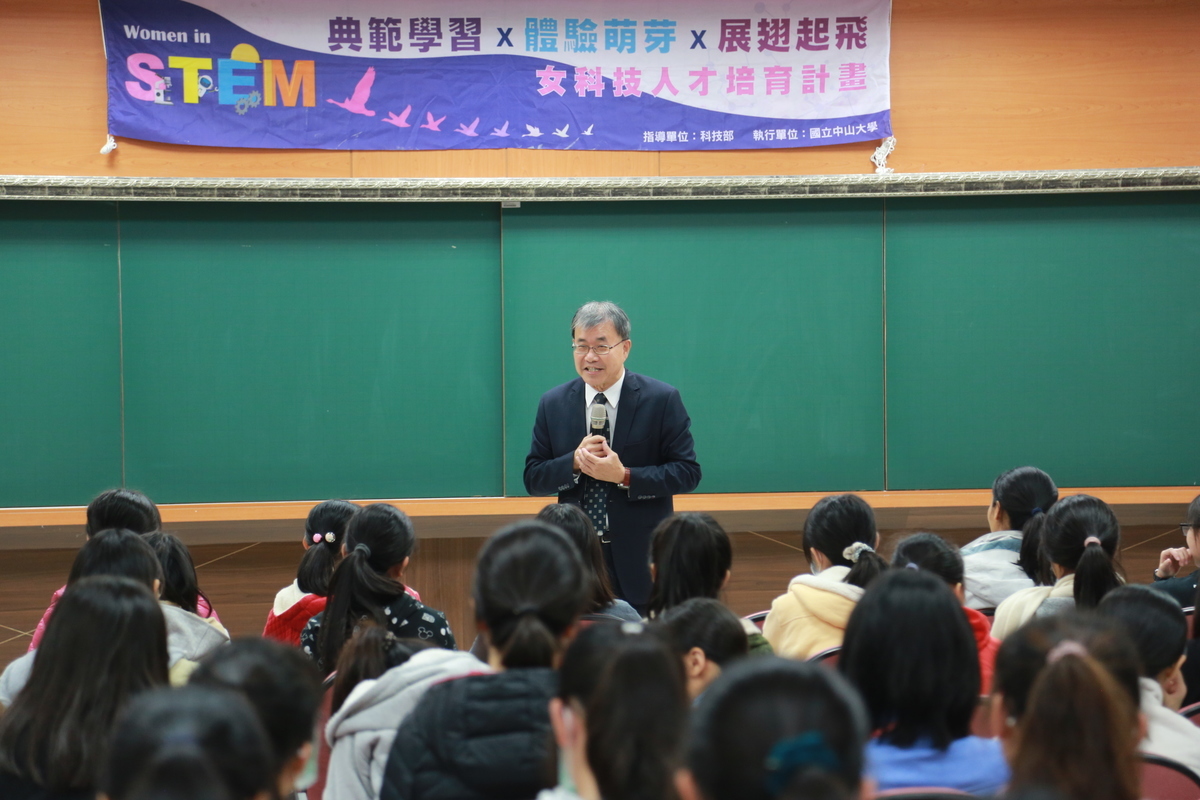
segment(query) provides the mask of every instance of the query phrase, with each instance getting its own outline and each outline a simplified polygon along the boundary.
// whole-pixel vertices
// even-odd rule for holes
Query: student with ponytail
[[[324,610],[334,570],[341,558],[347,524],[359,506],[346,500],[328,500],[319,503],[310,510],[306,521],[302,544],[305,552],[298,567],[296,581],[278,592],[263,631],[263,636],[299,646],[301,632],[312,617]]]
[[[659,636],[660,630],[638,623],[596,624],[581,632],[568,648],[563,660],[557,696],[550,701],[550,717],[559,751],[559,787],[541,792],[537,800],[678,800],[673,779],[681,763],[688,708],[681,662]]]
[[[1032,617],[1049,615],[1073,608],[1094,609],[1106,593],[1123,584],[1115,560],[1120,547],[1120,528],[1115,515],[1105,502],[1089,495],[1075,495],[1057,502],[1041,523],[1041,548],[1043,559],[1049,566],[1055,582],[1050,586],[1036,586],[1014,593],[997,608],[992,633],[1000,641]]]
[[[116,726],[109,749],[102,791],[107,800],[269,800],[277,797],[272,769],[274,761],[266,732],[248,701],[237,692],[204,686],[190,686],[179,689],[163,689],[142,694],[131,702]]]
[[[827,667],[771,657],[747,659],[731,667],[705,695],[692,722],[685,771],[678,777],[680,800],[856,800],[873,795],[873,783],[864,779],[867,719],[860,699],[843,678]]]
[[[485,543],[477,558],[473,593],[477,626],[486,639],[493,674],[468,676],[433,686],[397,731],[383,778],[380,800],[427,800],[437,798],[531,797],[554,784],[548,705],[558,686],[554,669],[592,595],[592,585],[576,548],[559,529],[544,523],[526,520],[500,530]]]
[[[790,582],[786,593],[775,599],[765,621],[763,632],[777,654],[804,660],[827,649],[841,645],[846,624],[855,605],[870,582],[888,568],[887,564],[876,551],[880,541],[872,509],[862,498],[851,494],[827,496],[814,505],[804,524],[802,546],[812,574],[798,575]]]
[[[415,543],[415,535],[411,521],[403,512],[388,504],[378,503],[357,510],[347,524],[343,548],[344,556],[332,575],[326,607],[308,622],[301,634],[301,646],[327,675],[335,669],[342,647],[360,620],[367,618],[386,628],[399,638],[418,638],[449,649],[456,649],[455,638],[443,614],[426,606],[406,592],[404,577]]]
[[[1047,578],[1047,567],[1040,561],[1040,523],[1058,499],[1058,489],[1049,475],[1036,467],[1026,466],[1009,470],[996,477],[992,489],[992,502],[986,513],[990,532],[964,546],[961,551],[965,566],[966,607],[976,609],[993,609],[1015,592],[1038,585],[1054,582]]]
[[[1140,765],[1136,749],[1143,732],[1138,713],[1139,691],[1139,661],[1134,646],[1116,622],[1090,614],[1067,612],[1056,616],[1036,618],[1004,640],[997,657],[992,710],[993,730],[998,731],[1012,770],[1010,794],[1042,788],[1065,800],[1137,800],[1140,796]]]

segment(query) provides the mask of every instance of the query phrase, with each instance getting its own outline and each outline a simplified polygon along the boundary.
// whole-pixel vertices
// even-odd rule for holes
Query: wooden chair
[[[1200,800],[1200,777],[1185,766],[1170,759],[1142,753],[1141,796],[1146,800]]]

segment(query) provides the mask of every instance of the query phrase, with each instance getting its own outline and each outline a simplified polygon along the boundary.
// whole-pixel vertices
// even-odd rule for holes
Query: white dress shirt
[[[621,375],[613,385],[603,392],[606,400],[605,406],[608,414],[610,436],[608,444],[612,447],[612,438],[615,434],[617,411],[626,372],[623,369]],[[602,393],[585,383],[585,420],[587,427],[588,435],[591,435],[590,409],[597,394]]]

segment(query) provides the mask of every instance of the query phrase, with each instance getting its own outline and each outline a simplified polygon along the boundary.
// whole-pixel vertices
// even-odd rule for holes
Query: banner
[[[890,0],[793,0],[777,3],[700,0],[609,0],[595,4],[565,0],[255,0],[100,0],[107,60],[109,133],[129,138],[206,146],[362,150],[512,148],[599,150],[705,150],[798,147],[875,140],[890,136]]]

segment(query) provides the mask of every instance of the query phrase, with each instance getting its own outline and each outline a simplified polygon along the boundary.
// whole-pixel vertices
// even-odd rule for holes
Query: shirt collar
[[[618,406],[623,385],[627,372],[623,369],[620,378],[610,387],[603,392],[608,404],[615,410]],[[585,405],[589,406],[593,404],[596,395],[599,394],[593,387],[585,383]]]

